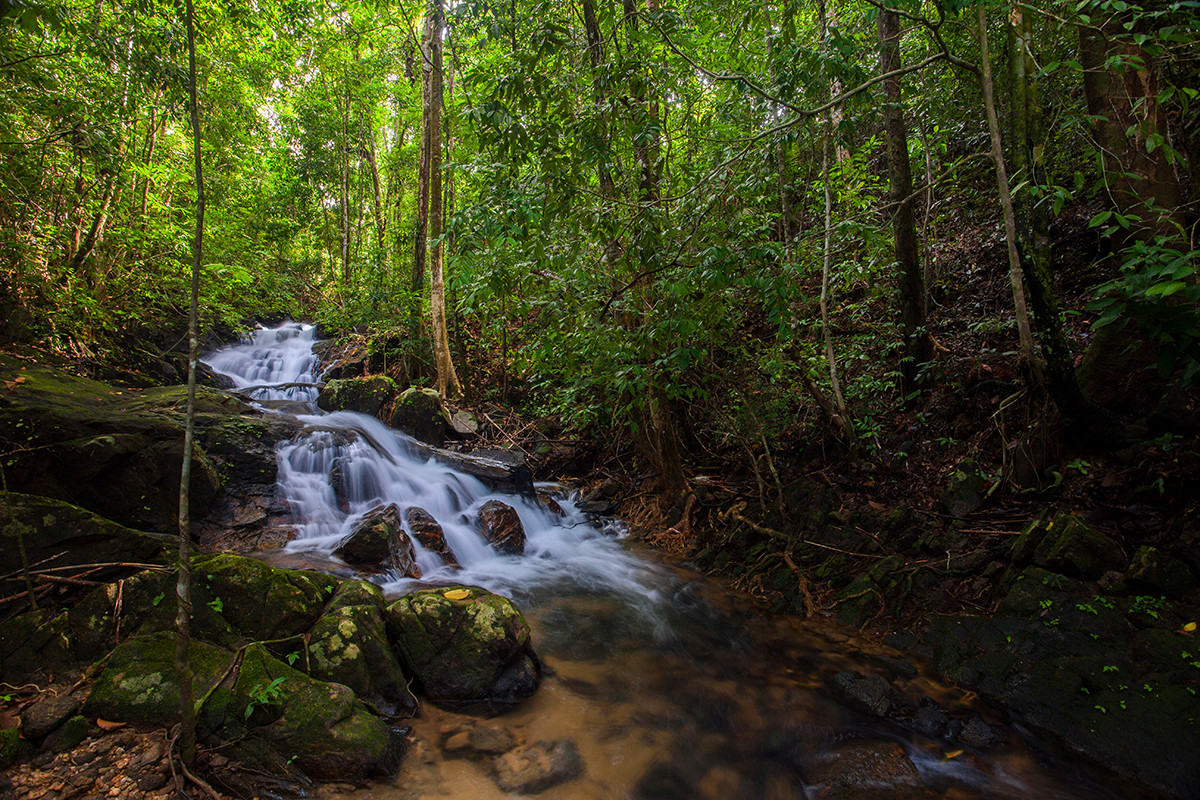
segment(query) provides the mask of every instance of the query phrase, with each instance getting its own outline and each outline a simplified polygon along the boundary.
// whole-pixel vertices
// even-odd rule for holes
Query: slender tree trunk
[[[825,113],[825,128],[822,138],[822,177],[824,188],[824,233],[820,306],[821,321],[825,356],[830,376],[834,409],[833,422],[840,427],[852,447],[856,441],[856,436],[840,384],[839,374],[829,321],[829,298],[833,251],[833,196],[830,178],[829,163],[834,119],[831,111]],[[818,3],[819,36],[821,40],[820,49],[823,57],[827,51],[828,23],[824,1]],[[833,86],[828,85],[828,96],[832,96]]]
[[[385,217],[380,178],[378,167],[374,126],[369,111],[365,118],[364,132],[367,146],[365,150],[372,181],[374,218],[376,230],[376,248],[378,253],[376,263],[381,267],[385,260]]]
[[[433,347],[437,372],[437,390],[443,397],[456,398],[463,394],[455,371],[449,344],[445,306],[445,292],[443,278],[443,263],[444,245],[441,240],[443,232],[441,119],[442,115],[443,82],[442,34],[444,27],[443,0],[431,0],[429,48],[431,67],[428,122],[429,134],[429,226],[430,276]]]
[[[341,276],[343,291],[348,291],[351,282],[350,235],[350,147],[349,136],[350,91],[348,78],[344,75],[345,88],[341,110],[340,129],[339,176],[339,204],[340,208],[339,221]]]
[[[911,177],[900,82],[897,76],[883,81],[885,100],[883,111],[889,174],[890,201],[898,279],[898,297],[903,339],[901,371],[903,390],[909,393],[918,388],[917,378],[921,368],[932,358],[932,341],[926,329],[925,291],[916,238]],[[900,48],[901,29],[898,16],[891,6],[896,0],[886,0],[878,14],[878,33],[880,44],[880,67],[883,74],[901,69]]]
[[[187,401],[179,497],[178,520],[179,544],[178,562],[175,666],[180,697],[181,726],[179,739],[180,755],[185,765],[191,767],[195,756],[195,715],[192,676],[189,659],[190,639],[190,619],[192,610],[190,553],[191,541],[190,516],[190,484],[196,398],[196,377],[198,354],[198,308],[199,280],[202,255],[205,205],[200,125],[197,93],[193,0],[186,0],[186,19],[188,38],[190,117],[192,132],[196,194],[196,209],[189,311],[189,355]]]
[[[999,124],[994,98],[994,86],[990,58],[986,8],[984,4],[978,6],[978,19],[982,68],[980,75],[980,82],[989,128],[992,158],[995,164],[997,185],[1005,224],[1007,250],[1010,270],[1010,280],[1021,353],[1026,363],[1031,365],[1035,363],[1034,344],[1031,331],[1018,249],[1016,221],[1007,173]]]
[[[417,200],[417,217],[414,235],[414,255],[411,286],[412,292],[412,305],[410,321],[410,334],[415,340],[419,334],[424,280],[427,258],[427,238],[429,221],[431,168],[430,163],[432,153],[431,140],[433,133],[430,117],[433,74],[431,53],[433,32],[431,26],[431,21],[427,19],[421,42],[422,92],[422,120]]]

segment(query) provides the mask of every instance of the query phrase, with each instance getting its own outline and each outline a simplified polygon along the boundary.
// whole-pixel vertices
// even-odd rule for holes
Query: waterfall
[[[564,515],[551,512],[536,499],[494,492],[479,480],[436,461],[413,445],[413,439],[368,415],[347,411],[327,413],[316,407],[317,388],[300,385],[317,383],[319,360],[313,351],[315,327],[307,324],[288,323],[273,329],[260,328],[240,343],[204,356],[204,362],[268,408],[285,399],[306,412],[295,415],[304,427],[296,437],[277,446],[278,481],[297,523],[297,536],[287,547],[293,551],[313,551],[331,557],[336,546],[371,509],[395,503],[404,519],[407,508],[420,507],[436,519],[462,569],[446,564],[439,555],[423,547],[404,521],[414,547],[424,583],[464,582],[511,595],[568,583],[577,589],[653,597],[657,569],[628,553],[619,542],[620,531],[602,530],[578,510],[572,498],[558,489],[557,501]],[[500,555],[474,528],[479,509],[490,500],[499,500],[515,509],[526,534],[526,543],[523,555]],[[415,581],[393,574],[375,577],[389,590],[403,590]],[[541,486],[543,492],[553,492],[557,487]]]

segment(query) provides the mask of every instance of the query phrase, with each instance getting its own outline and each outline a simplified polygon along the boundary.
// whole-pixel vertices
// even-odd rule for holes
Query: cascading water
[[[318,366],[312,326],[290,323],[257,331],[245,342],[206,356],[205,362],[263,405],[296,413],[305,430],[278,448],[279,481],[296,521],[297,536],[288,549],[328,556],[364,513],[383,504],[422,508],[438,520],[462,569],[453,568],[413,538],[423,582],[477,584],[519,600],[533,630],[537,649],[553,671],[541,690],[502,723],[528,742],[568,737],[577,743],[588,774],[539,794],[545,800],[688,798],[853,798],[866,796],[899,800],[1017,798],[1119,798],[1084,771],[1043,757],[1012,730],[1009,744],[975,754],[907,726],[849,711],[822,688],[835,673],[886,671],[893,688],[978,717],[971,693],[938,684],[917,668],[871,654],[874,645],[834,626],[760,617],[703,578],[641,559],[621,538],[599,530],[564,496],[560,518],[533,499],[495,493],[477,479],[450,469],[371,416],[349,412],[322,413],[316,406]],[[382,800],[423,800],[437,797],[506,798],[479,762],[438,758],[435,750],[447,731],[475,723],[428,706],[412,724],[418,753],[396,780],[373,787],[370,796]],[[482,504],[497,498],[516,509],[527,537],[524,555],[498,554],[476,531],[473,523]],[[379,578],[392,595],[403,591],[415,581],[394,575]]]
[[[451,567],[412,536],[423,582],[466,582],[508,594],[521,594],[566,581],[578,586],[628,593],[643,598],[655,594],[654,567],[629,555],[615,540],[588,522],[567,496],[558,499],[565,516],[550,512],[531,498],[494,493],[483,482],[432,459],[404,434],[367,415],[346,411],[323,414],[316,407],[318,358],[313,354],[314,326],[289,323],[274,329],[258,329],[246,342],[206,355],[204,362],[233,381],[237,389],[260,401],[293,401],[307,404],[310,413],[296,415],[305,428],[301,435],[278,447],[279,482],[296,520],[297,536],[288,549],[329,555],[368,510],[394,502],[402,513],[409,507],[421,507],[438,521],[462,569]],[[490,500],[499,500],[516,509],[527,537],[524,556],[498,554],[476,531],[474,522],[480,508]],[[384,588],[395,591],[412,582],[393,575]]]

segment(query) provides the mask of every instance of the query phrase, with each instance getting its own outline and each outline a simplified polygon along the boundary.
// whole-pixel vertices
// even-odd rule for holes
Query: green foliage
[[[1167,236],[1157,236],[1152,242],[1136,241],[1122,252],[1119,276],[1099,286],[1089,309],[1100,313],[1093,325],[1096,329],[1112,326],[1119,330],[1132,322],[1158,348],[1157,368],[1162,375],[1169,376],[1178,372],[1184,385],[1194,385],[1200,377],[1200,286],[1195,277],[1200,264],[1200,250],[1181,251]],[[1103,212],[1092,221],[1101,225],[1108,220],[1110,212]]]

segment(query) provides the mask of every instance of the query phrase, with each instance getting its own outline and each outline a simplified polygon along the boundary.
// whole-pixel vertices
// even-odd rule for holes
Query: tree
[[[456,398],[463,393],[452,361],[447,330],[443,269],[444,259],[443,229],[442,162],[443,44],[445,21],[442,0],[431,0],[426,23],[425,49],[428,55],[429,90],[427,95],[423,121],[427,147],[428,195],[428,245],[430,253],[430,281],[433,348],[437,371],[437,390],[443,397]]]
[[[903,340],[901,367],[902,383],[905,393],[917,390],[919,370],[932,358],[932,340],[927,330],[925,290],[916,237],[913,193],[909,160],[907,132],[904,119],[900,78],[901,62],[900,52],[901,30],[899,17],[894,8],[895,0],[886,0],[879,7],[877,18],[881,74],[887,76],[883,81],[885,99],[883,110],[889,181],[889,209],[891,216],[897,268],[898,302]]]

